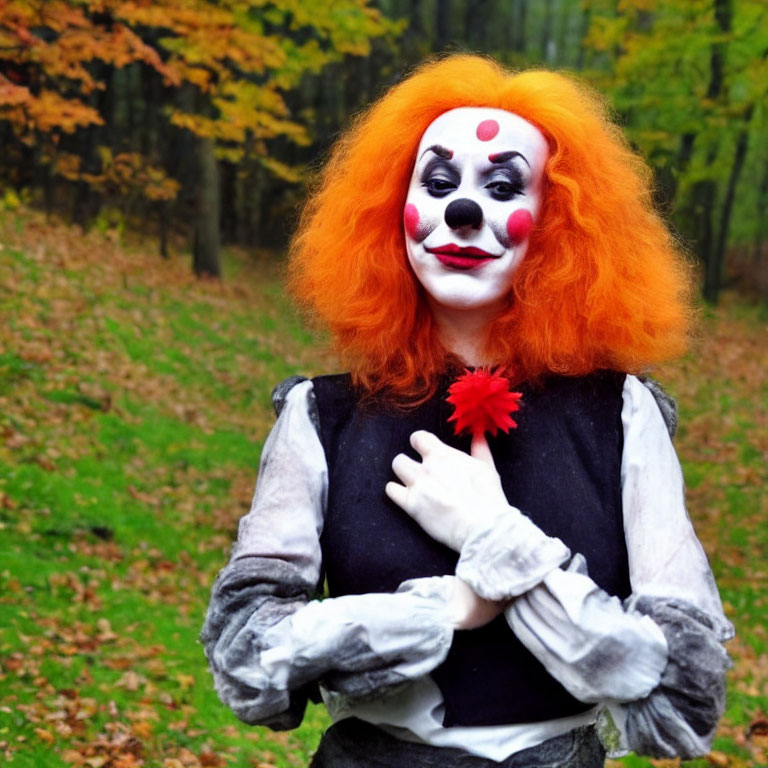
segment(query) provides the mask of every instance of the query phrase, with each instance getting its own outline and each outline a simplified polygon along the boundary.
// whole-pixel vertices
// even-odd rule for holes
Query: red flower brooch
[[[455,410],[449,421],[455,422],[454,429],[456,434],[471,434],[474,442],[488,433],[495,437],[499,430],[506,432],[511,428],[516,428],[517,424],[510,414],[519,410],[522,393],[509,391],[509,381],[501,373],[501,369],[478,369],[461,375],[450,387],[447,401],[453,405]]]

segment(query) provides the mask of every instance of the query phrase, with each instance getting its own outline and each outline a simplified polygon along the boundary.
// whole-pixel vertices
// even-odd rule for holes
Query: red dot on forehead
[[[499,123],[495,120],[489,119],[481,122],[478,126],[476,130],[477,137],[482,141],[488,141],[494,138],[499,133]]]
[[[524,241],[528,237],[533,226],[533,218],[530,212],[524,209],[518,209],[509,216],[506,224],[507,232],[512,244],[518,244]]]
[[[407,235],[412,239],[418,239],[418,229],[420,217],[417,209],[414,205],[409,203],[404,207],[404,225]]]

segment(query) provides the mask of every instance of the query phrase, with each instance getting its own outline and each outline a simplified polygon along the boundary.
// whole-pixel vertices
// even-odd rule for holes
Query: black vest
[[[627,555],[623,531],[620,472],[623,438],[621,415],[624,374],[603,372],[580,378],[552,377],[536,387],[522,385],[522,409],[515,415],[519,428],[488,440],[507,498],[549,535],[560,537],[571,550],[585,555],[591,577],[610,594],[625,598],[630,592]],[[448,444],[469,452],[469,437],[456,438],[447,420],[453,409],[445,400],[448,381],[424,405],[405,411],[369,403],[361,405],[347,375],[322,376],[313,380],[319,415],[320,433],[329,468],[328,505],[321,542],[324,567],[331,596],[393,591],[406,579],[454,573],[458,554],[433,540],[404,512],[386,497],[383,486],[394,477],[390,462],[400,452],[419,458],[409,446],[409,435],[417,429],[428,429]],[[591,706],[574,699],[515,637],[502,615],[481,629],[456,632],[447,660],[432,673],[445,701],[444,725],[495,725],[548,720],[583,712]]]

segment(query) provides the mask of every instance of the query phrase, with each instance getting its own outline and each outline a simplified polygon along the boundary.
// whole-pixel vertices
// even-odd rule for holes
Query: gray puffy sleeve
[[[661,392],[653,392],[636,378],[628,375],[623,394],[624,448],[622,462],[622,501],[632,594],[624,603],[602,591],[588,576],[583,558],[576,554],[567,568],[553,568],[528,591],[514,597],[505,614],[516,635],[558,681],[578,700],[602,704],[601,735],[611,755],[633,750],[645,755],[688,758],[707,753],[724,706],[725,674],[729,661],[722,644],[734,631],[725,616],[707,558],[695,534],[685,508],[683,478],[659,400]],[[481,595],[497,585],[485,573],[504,573],[486,558],[473,570],[476,578],[472,585]]]
[[[312,599],[320,588],[321,568],[320,540],[327,493],[327,470],[323,448],[317,434],[312,382],[305,380],[277,390],[276,406],[281,413],[264,446],[252,508],[241,520],[230,562],[216,578],[201,637],[219,696],[242,720],[284,730],[300,724],[308,697],[319,682],[325,687],[352,697],[378,696],[393,686],[425,675],[443,661],[452,641],[453,625],[448,605],[452,586],[449,578],[416,579],[403,584],[395,594],[354,595],[324,600]]]
[[[651,617],[664,632],[669,648],[668,661],[658,685],[648,697],[624,705],[624,730],[628,747],[640,754],[656,757],[680,757],[688,759],[707,753],[725,705],[725,672],[729,665],[729,659],[721,643],[721,631],[713,616],[699,609],[689,601],[641,596],[632,600],[633,608]]]
[[[624,396],[625,459],[623,463],[625,526],[633,591],[625,607],[649,617],[663,630],[668,646],[668,660],[658,685],[648,696],[611,711],[628,748],[645,755],[689,759],[708,752],[725,705],[725,677],[730,661],[722,644],[733,636],[733,627],[724,614],[712,573],[685,509],[683,476],[672,443],[662,426],[660,412],[669,426],[659,392],[629,376]]]

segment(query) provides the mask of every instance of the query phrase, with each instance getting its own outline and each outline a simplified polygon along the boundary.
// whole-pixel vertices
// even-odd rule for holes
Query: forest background
[[[226,557],[239,517],[248,507],[261,443],[271,423],[269,389],[287,375],[327,372],[331,360],[322,342],[295,318],[280,287],[281,256],[305,193],[332,142],[351,117],[430,54],[445,51],[482,51],[513,67],[545,66],[575,72],[603,92],[631,142],[654,168],[656,202],[699,266],[703,299],[699,337],[690,356],[657,372],[680,402],[681,426],[677,444],[686,474],[689,509],[715,570],[728,614],[737,625],[727,714],[710,755],[689,765],[768,766],[768,533],[765,485],[768,454],[767,308],[768,282],[768,4],[763,0],[407,0],[0,0],[0,761],[19,766],[86,766],[93,768],[305,765],[326,722],[321,708],[311,708],[300,730],[284,735],[242,726],[217,701],[196,639],[212,578]],[[680,762],[628,757],[626,766],[675,766]]]
[[[429,54],[449,50],[485,51],[511,67],[544,66],[577,71],[607,96],[630,139],[655,170],[657,200],[703,267],[703,293],[710,302],[732,279],[767,290],[768,148],[766,124],[768,81],[768,7],[763,0],[383,0],[281,0],[273,2],[238,0],[159,0],[0,0],[0,178],[7,207],[20,197],[86,227],[127,227],[158,234],[161,254],[168,256],[170,234],[182,234],[190,244],[197,273],[221,274],[220,243],[281,248],[292,228],[298,203],[332,140],[353,115]]]

